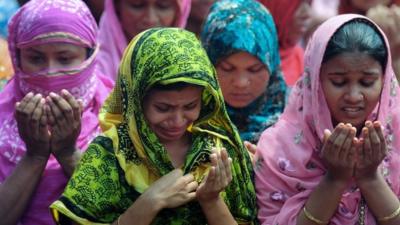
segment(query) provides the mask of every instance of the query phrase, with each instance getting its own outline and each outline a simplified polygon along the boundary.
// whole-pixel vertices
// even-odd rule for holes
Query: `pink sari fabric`
[[[15,74],[0,94],[0,184],[8,177],[25,153],[26,149],[25,143],[20,139],[16,122],[14,118],[15,104],[19,101],[29,92],[40,93],[46,97],[50,91],[58,93],[63,89],[67,90],[84,103],[84,111],[82,115],[82,129],[76,145],[80,149],[85,149],[93,137],[97,136],[100,131],[97,116],[101,106],[112,87],[112,81],[98,73],[96,55],[98,51],[97,39],[97,26],[85,4],[80,0],[31,0],[21,8],[12,19],[9,25],[10,35],[8,39],[9,47]],[[91,56],[81,65],[68,71],[43,71],[33,74],[28,74],[21,71],[18,55],[19,48],[43,43],[71,43],[93,50]],[[48,208],[50,204],[56,200],[62,192],[68,180],[55,158],[51,156],[37,188],[25,213],[21,219],[20,224],[40,225],[53,224]],[[55,75],[51,77],[45,75],[51,73]]]
[[[313,189],[317,186],[327,170],[320,158],[320,153],[324,129],[334,130],[330,114],[320,82],[319,73],[322,59],[328,42],[336,30],[340,28],[344,23],[357,18],[366,18],[361,15],[349,14],[331,18],[320,26],[314,34],[307,47],[305,54],[305,71],[301,79],[296,84],[289,98],[289,102],[281,118],[274,126],[263,133],[257,147],[255,168],[256,174],[255,180],[259,210],[258,219],[265,225],[295,225],[299,213]],[[400,195],[400,169],[400,140],[393,135],[400,132],[399,88],[391,66],[391,57],[389,52],[388,61],[385,71],[383,87],[379,103],[371,114],[369,119],[381,121],[384,126],[385,137],[388,144],[389,154],[380,166],[380,170],[395,193]],[[360,191],[351,183],[343,195],[337,210],[330,223],[332,225],[354,225],[359,217],[359,203],[361,198]],[[367,225],[375,225],[376,223],[372,215],[367,208],[365,221]],[[388,47],[388,43],[385,37],[385,42]]]
[[[105,0],[105,8],[100,21],[99,41],[100,45],[99,60],[99,68],[102,73],[105,74],[113,80],[115,81],[117,77],[118,67],[124,51],[127,46],[128,42],[119,21],[115,8],[114,4],[114,0]],[[187,22],[191,7],[191,0],[176,0],[178,5],[178,13],[176,21],[174,22],[174,26],[184,28]]]

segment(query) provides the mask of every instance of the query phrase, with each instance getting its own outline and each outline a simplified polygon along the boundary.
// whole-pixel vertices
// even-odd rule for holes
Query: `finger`
[[[20,102],[20,106],[19,106],[22,111],[28,103],[29,103],[34,96],[35,95],[31,92],[29,92]]]
[[[364,127],[362,130],[363,137],[364,142],[363,147],[363,160],[371,160],[372,157],[371,156],[372,152],[370,140],[369,136],[369,132],[368,128]]]
[[[225,187],[230,183],[232,175],[231,170],[231,159],[228,154],[226,150],[227,149],[223,149],[223,152],[222,150],[221,155],[222,161],[224,165],[224,172],[223,176],[225,177],[226,184],[225,182],[224,188]]]
[[[340,155],[344,153],[342,153],[343,149],[342,147],[348,135],[350,129],[348,125],[343,125],[345,126],[341,127],[340,131],[337,135],[336,139],[333,142],[333,150],[334,155],[336,158],[340,158]]]
[[[48,137],[49,135],[49,131],[47,125],[47,114],[44,108],[42,115],[40,119],[39,126],[39,135],[44,139]],[[43,108],[45,107],[44,105]]]
[[[256,152],[256,145],[251,143],[247,141],[244,141],[244,144],[247,149],[250,153],[254,155]]]
[[[72,107],[71,106],[67,101],[67,100],[60,96],[52,92],[49,95],[54,104],[58,106],[58,111],[59,109],[62,114],[62,116],[67,120],[65,121],[61,121],[63,122],[67,122],[68,124],[72,124],[74,120],[73,111]]]
[[[193,175],[191,174],[187,174],[181,177],[183,178],[181,179],[184,185],[188,185],[187,184],[192,182],[196,180],[195,179]]]
[[[34,110],[31,117],[30,127],[30,131],[34,139],[38,140],[41,138],[40,135],[40,120],[42,116],[43,112],[43,108],[45,101],[42,97],[41,99],[39,102],[39,103]]]
[[[61,92],[62,96],[68,103],[72,109],[73,115],[73,121],[80,121],[81,119],[81,106],[78,100],[74,99],[76,98],[70,94],[67,90],[63,89]]]
[[[355,164],[356,158],[355,160],[356,155],[359,145],[358,140],[355,138],[353,138],[352,143],[350,147],[350,150],[349,150],[347,155],[346,158],[348,165],[350,165],[352,168]]]
[[[196,190],[198,187],[198,182],[194,181],[191,182],[187,184],[185,190],[186,188],[187,192],[192,192],[196,191]]]
[[[343,144],[342,149],[340,153],[339,158],[342,160],[346,160],[350,151],[355,137],[356,131],[354,127],[350,127],[349,130],[348,134]]]
[[[387,149],[386,140],[384,136],[383,127],[379,121],[375,121],[373,125],[378,136],[381,144],[380,155],[380,157],[382,157],[386,156],[387,152]]]
[[[212,166],[209,171],[209,172],[206,177],[202,183],[209,185],[214,185],[216,177],[216,167],[214,166]]]
[[[46,115],[48,123],[51,127],[54,127],[56,124],[55,119],[52,112],[51,113],[51,109],[49,105],[47,103],[45,106]]]
[[[26,106],[22,109],[23,113],[28,117],[29,120],[31,118],[34,111],[42,98],[42,96],[41,94],[37,94],[31,98],[25,105]]]
[[[371,145],[371,159],[378,159],[381,150],[380,141],[378,134],[377,134],[373,125],[371,121],[368,121],[366,125],[368,129],[369,137]]]
[[[61,110],[60,110],[58,106],[50,96],[49,95],[46,99],[48,104],[50,108],[51,113],[54,118],[54,127],[59,126],[64,127],[64,124],[66,124],[66,119],[63,114]]]
[[[188,194],[187,192],[186,198],[187,202],[191,201],[196,198],[196,192],[189,192]]]
[[[221,151],[217,154],[218,160],[218,171],[219,169],[217,176],[218,185],[217,189],[223,189],[227,184],[227,177],[225,176],[226,172],[224,160],[227,160],[228,157],[225,149],[221,149]],[[225,159],[223,159],[223,152],[225,152]]]

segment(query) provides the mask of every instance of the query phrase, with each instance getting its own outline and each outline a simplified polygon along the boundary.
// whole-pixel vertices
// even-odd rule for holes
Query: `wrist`
[[[215,206],[219,203],[218,202],[222,201],[222,199],[219,194],[216,197],[212,198],[199,198],[197,199],[199,203],[202,208],[209,208],[213,206]]]
[[[49,158],[49,156],[46,157],[46,156],[35,155],[27,153],[22,159],[21,161],[25,161],[28,162],[28,165],[44,167],[47,165],[47,162]]]
[[[152,196],[151,195],[149,192],[145,191],[138,199],[138,200],[143,207],[147,207],[149,210],[153,211],[152,213],[156,214],[163,209],[166,208],[167,204],[166,202],[158,199]]]
[[[380,181],[384,181],[383,176],[377,171],[375,171],[375,172],[362,177],[358,178],[355,180],[357,185],[360,189],[373,188],[374,184],[376,184],[380,182]]]
[[[337,179],[329,174],[328,172],[323,178],[322,182],[326,183],[328,186],[332,187],[337,190],[342,191],[344,191],[348,185],[350,180],[338,179]]]
[[[78,152],[75,146],[67,146],[69,147],[65,147],[57,149],[52,149],[52,152],[55,157],[59,160],[60,159],[69,159],[73,157],[76,153],[77,152]]]

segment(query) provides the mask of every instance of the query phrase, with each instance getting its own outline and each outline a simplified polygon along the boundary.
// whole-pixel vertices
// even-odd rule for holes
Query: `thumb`
[[[324,133],[323,142],[325,143],[329,138],[331,135],[332,134],[330,130],[326,129],[325,128]]]
[[[257,148],[255,144],[252,144],[252,143],[248,141],[244,141],[244,144],[247,149],[250,153],[255,154],[256,152],[256,148]]]

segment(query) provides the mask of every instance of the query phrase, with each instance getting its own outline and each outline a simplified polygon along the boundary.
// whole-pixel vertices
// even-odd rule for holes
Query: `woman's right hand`
[[[196,190],[199,184],[194,180],[194,176],[190,174],[184,175],[181,169],[176,169],[162,177],[154,183],[144,192],[143,197],[148,199],[154,207],[155,207],[159,210],[166,208],[175,208],[191,201],[196,198]]]
[[[47,115],[44,109],[45,99],[39,94],[28,93],[21,101],[16,103],[15,117],[17,124],[20,137],[25,142],[27,150],[27,155],[33,158],[47,161],[50,154],[50,135],[48,130],[47,121]]]
[[[327,177],[330,181],[338,182],[344,185],[348,183],[352,178],[354,174],[355,162],[355,158],[357,147],[356,130],[351,124],[345,124],[341,123],[336,126],[332,134],[329,130],[324,130],[324,144],[322,150],[322,157],[328,170]]]

